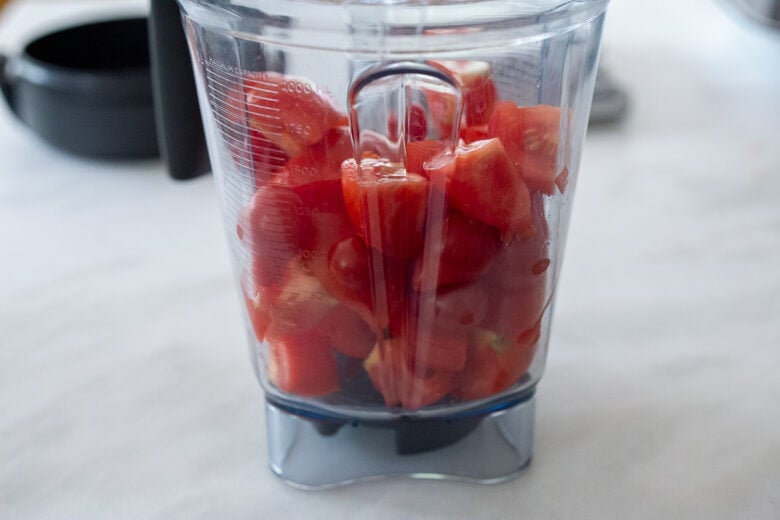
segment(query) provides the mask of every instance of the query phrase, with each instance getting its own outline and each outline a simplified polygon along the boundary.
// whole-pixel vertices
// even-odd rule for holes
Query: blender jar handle
[[[210,166],[202,121],[198,106],[198,101],[191,62],[178,5],[175,0],[152,0],[149,21],[150,55],[157,129],[161,154],[173,179],[182,180],[194,178],[210,171]]]

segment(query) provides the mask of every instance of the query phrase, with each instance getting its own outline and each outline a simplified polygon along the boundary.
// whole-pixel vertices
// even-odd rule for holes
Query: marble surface
[[[311,494],[291,489],[272,476],[266,465],[262,395],[250,367],[213,187],[209,178],[182,184],[168,180],[157,162],[109,164],[72,158],[46,147],[0,108],[0,519],[114,518],[189,519],[212,518],[360,518],[719,519],[775,519],[780,517],[780,66],[780,35],[739,22],[712,1],[621,0],[613,3],[607,24],[603,62],[631,93],[631,115],[619,128],[594,130],[588,137],[575,206],[547,370],[539,389],[535,461],[519,479],[496,486],[393,480]],[[41,27],[109,11],[143,11],[142,0],[57,2],[17,0],[0,18],[0,49],[12,50]]]

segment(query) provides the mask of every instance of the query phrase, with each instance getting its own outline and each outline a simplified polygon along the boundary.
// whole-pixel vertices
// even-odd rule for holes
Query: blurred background
[[[535,459],[530,469],[516,481],[491,487],[396,480],[306,496],[281,484],[266,468],[262,398],[245,351],[245,338],[211,177],[180,183],[170,179],[159,159],[111,161],[80,158],[47,145],[0,102],[0,518],[217,518],[338,517],[347,512],[385,518],[497,518],[521,511],[527,518],[645,518],[776,519],[780,510],[780,131],[780,35],[777,3],[770,0],[614,0],[609,9],[602,48],[602,76],[578,182],[546,372],[540,385]],[[26,42],[48,31],[89,20],[147,14],[145,0],[11,0],[0,11],[0,52],[13,58]]]

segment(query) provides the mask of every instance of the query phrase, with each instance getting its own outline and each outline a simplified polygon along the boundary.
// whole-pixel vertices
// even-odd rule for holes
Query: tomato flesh
[[[284,75],[272,72],[264,72],[262,78],[246,78],[245,83],[247,114],[250,128],[256,130],[282,150],[290,157],[295,157],[301,154],[306,146],[312,145],[323,138],[328,129],[337,126],[343,121],[343,117],[335,108],[327,97],[323,95],[314,83],[305,78]]]
[[[266,287],[279,281],[285,268],[298,249],[299,223],[295,210],[300,204],[300,200],[293,191],[283,186],[267,184],[256,191],[246,211],[239,218],[239,232],[251,254],[252,274],[252,283],[258,287]]]
[[[288,173],[287,183],[294,186],[306,184],[318,181],[333,180],[340,180],[342,162],[353,155],[352,143],[348,128],[344,127],[335,127],[328,130],[322,139],[314,144],[303,149],[301,154],[287,162],[285,168]]]
[[[500,236],[497,229],[467,217],[458,210],[450,210],[447,215],[443,233],[436,247],[432,247],[422,255],[416,265],[412,281],[414,288],[418,290],[423,286],[425,274],[437,273],[436,285],[442,286],[459,284],[476,280],[486,273],[493,259],[501,248]]]
[[[343,163],[341,180],[344,200],[353,223],[366,243],[386,255],[404,258],[413,258],[418,254],[422,246],[428,188],[428,181],[420,175],[408,172],[400,165],[379,159],[362,159],[359,165],[355,160],[348,160]]]
[[[424,109],[418,104],[412,104],[409,108],[406,118],[404,141],[409,142],[414,142],[424,140],[428,132],[427,119]],[[394,141],[399,138],[399,119],[397,113],[390,114],[387,126],[390,138]]]
[[[546,105],[530,107],[520,107],[509,101],[503,101],[496,104],[487,128],[488,134],[501,140],[518,172],[530,190],[552,195],[555,191],[555,180],[559,172],[556,168],[559,137],[560,108]]]
[[[334,354],[327,345],[305,336],[288,335],[280,338],[269,338],[268,343],[269,354],[268,375],[270,382],[284,392],[302,396],[322,396],[331,394],[339,390],[340,386],[338,368]]]
[[[354,358],[363,359],[368,356],[376,340],[376,335],[366,322],[356,313],[346,306],[341,305],[331,313],[321,327],[321,332],[333,350]]]
[[[489,120],[498,97],[498,92],[496,86],[491,77],[492,74],[490,64],[482,61],[456,60],[431,61],[430,64],[452,75],[459,84],[463,93],[463,122],[466,127],[485,125]]]
[[[256,339],[261,342],[265,339],[265,335],[271,323],[271,316],[257,293],[250,295],[248,291],[243,289],[244,299],[247,311]]]
[[[406,161],[405,166],[407,171],[421,175],[425,175],[424,164],[447,149],[445,143],[438,140],[421,140],[419,141],[407,143],[406,148]]]
[[[389,407],[401,407],[405,409],[414,410],[435,403],[443,398],[454,389],[457,382],[456,372],[447,371],[432,371],[422,374],[409,367],[406,354],[406,348],[402,339],[392,339],[378,342],[364,363],[364,367],[377,391],[383,396],[385,403]]]
[[[440,156],[427,164],[426,171],[430,177],[439,176],[446,176],[446,189],[452,205],[468,216],[495,227],[505,236],[515,234],[525,234],[532,230],[530,214],[530,195],[523,181],[515,175],[513,166],[500,140],[493,138],[458,147],[454,159],[450,156]]]
[[[473,400],[486,398],[506,390],[516,383],[526,374],[535,354],[535,347],[539,337],[539,324],[537,323],[514,342],[487,329],[475,329],[469,348],[466,368],[460,375],[458,388],[452,393],[460,400]]]

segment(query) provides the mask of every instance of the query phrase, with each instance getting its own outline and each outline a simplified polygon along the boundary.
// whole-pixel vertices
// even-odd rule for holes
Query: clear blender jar
[[[494,483],[516,475],[531,461],[535,388],[543,372],[567,227],[593,90],[606,0],[476,1],[179,0],[194,69],[209,154],[219,190],[237,282],[243,297],[252,360],[266,396],[269,459],[272,470],[288,482],[306,487],[322,487],[385,476],[448,478]]]

